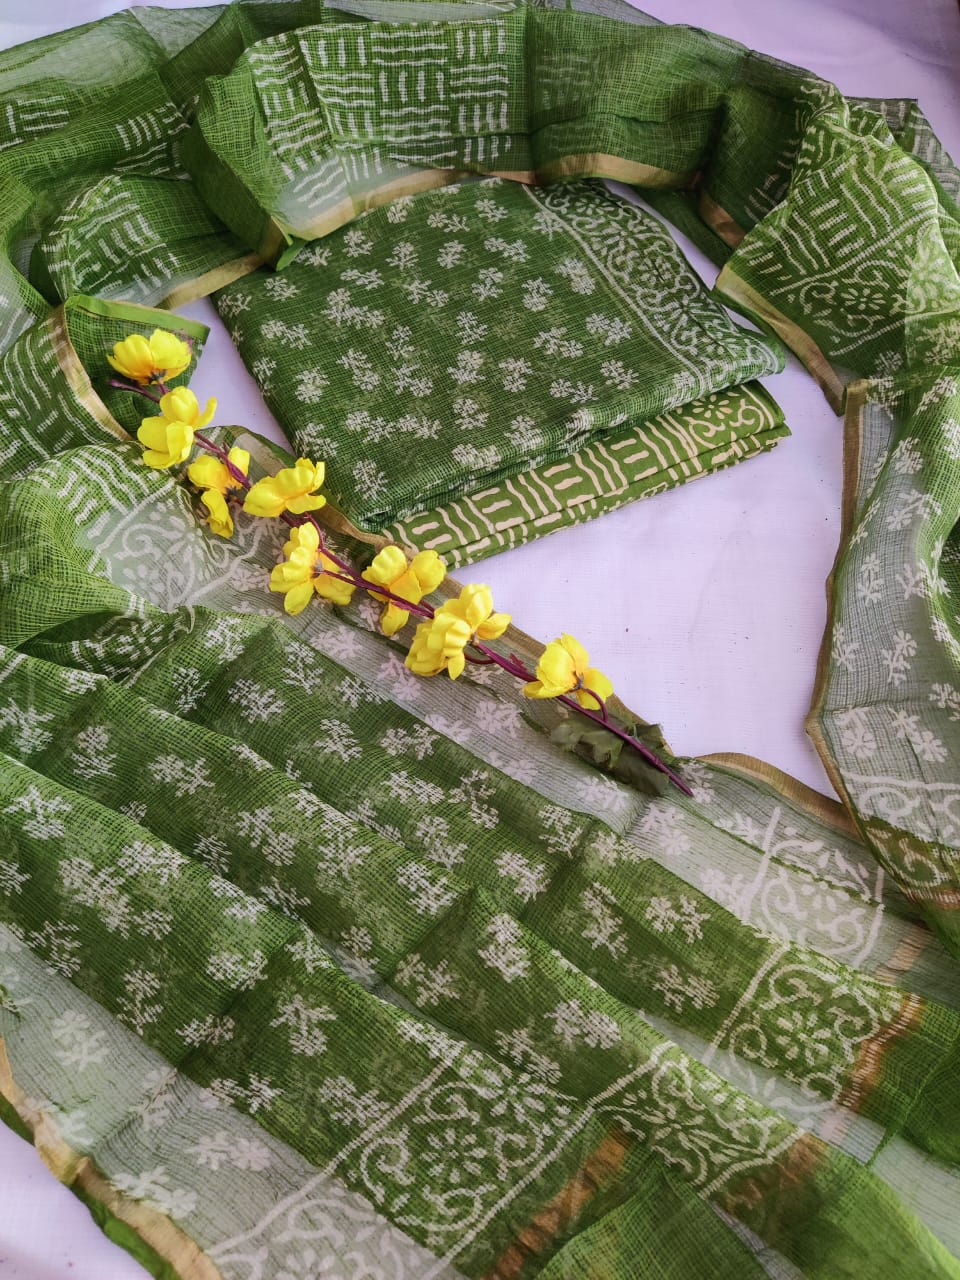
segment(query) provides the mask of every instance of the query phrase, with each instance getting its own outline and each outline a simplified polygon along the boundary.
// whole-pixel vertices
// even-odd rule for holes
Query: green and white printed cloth
[[[371,533],[439,507],[448,530],[457,522],[461,541],[477,543],[476,518],[458,520],[450,504],[477,493],[498,495],[480,526],[494,546],[502,493],[539,487],[525,472],[535,467],[548,499],[570,485],[565,465],[554,484],[552,467],[586,447],[598,443],[620,484],[596,462],[578,467],[600,505],[637,496],[638,480],[653,476],[662,484],[654,459],[670,428],[647,422],[742,381],[778,371],[781,359],[763,338],[734,324],[705,290],[661,222],[614,194],[584,181],[541,189],[493,178],[400,199],[305,248],[280,274],[263,268],[219,293],[218,307],[273,412],[299,453],[327,459],[327,487],[332,499],[357,527]],[[691,431],[678,455],[695,475],[714,461],[714,451],[738,438],[718,421],[706,438]],[[753,448],[769,447],[778,436],[768,415]],[[543,530],[533,510],[525,523],[526,537]],[[551,504],[554,517],[567,511],[568,502]],[[758,406],[762,393],[747,392],[745,397]],[[459,546],[441,544],[462,559]]]
[[[118,1239],[163,1280],[532,1280],[742,1277],[956,1280],[960,1275],[960,1065],[958,792],[960,640],[956,617],[960,374],[951,337],[957,220],[955,173],[918,124],[885,104],[845,104],[831,85],[701,33],[570,11],[277,3],[184,14],[144,10],[3,56],[0,217],[9,245],[0,404],[0,1110]],[[537,193],[475,182],[409,205],[388,201],[463,176],[429,167],[453,139],[455,168],[546,178],[616,176],[661,187],[660,207],[679,220],[701,217],[727,295],[784,336],[838,398],[848,377],[846,515],[811,726],[844,803],[821,798],[757,761],[732,757],[676,761],[694,795],[643,796],[558,749],[544,731],[556,720],[480,667],[457,681],[416,679],[403,667],[403,642],[378,635],[374,601],[287,617],[266,586],[285,531],[241,516],[233,541],[213,537],[175,474],[144,469],[132,440],[141,402],[106,387],[105,349],[129,333],[186,329],[201,351],[204,329],[131,303],[224,286],[270,249],[288,268],[234,286],[283,293],[326,247],[354,245],[381,223],[397,245],[422,211],[504,198],[541,212],[584,198],[655,234],[638,212],[581,184]],[[573,444],[598,467],[628,433],[655,441],[722,406],[713,360],[766,351],[692,290],[668,312],[693,343],[696,409],[655,380],[611,392],[595,349],[588,378],[604,391],[605,433]],[[543,514],[568,519],[582,464],[553,454],[568,418],[546,386],[536,402],[550,445],[513,458],[531,486],[565,466]],[[444,536],[462,556],[512,528],[459,527],[490,495],[459,495],[439,449],[428,512],[395,528],[462,510]],[[385,351],[376,323],[350,334],[349,307],[376,307],[355,279],[318,361],[380,351],[372,371],[387,381],[406,340]],[[586,322],[593,268],[537,273]],[[351,75],[375,101],[367,116],[333,101]],[[396,124],[401,94],[427,99],[429,126]],[[653,466],[664,481],[690,461],[655,444]],[[60,287],[111,293],[47,308]],[[364,361],[350,360],[328,386],[344,396]],[[537,646],[511,632],[504,643],[535,662]],[[256,474],[276,458],[249,436]],[[422,279],[443,290],[438,248]],[[496,322],[516,324],[516,295]],[[471,373],[450,342],[449,368]],[[385,210],[336,231],[372,204]],[[411,50],[430,69],[408,75]]]
[[[107,409],[77,418],[54,456],[0,485],[0,824],[3,834],[2,1090],[9,1119],[31,1131],[47,1160],[158,1274],[289,1277],[323,1264],[330,1274],[422,1276],[636,1274],[649,1263],[679,1278],[705,1256],[717,1275],[764,1275],[767,1263],[826,1280],[867,1263],[877,1275],[956,1276],[956,1062],[960,1017],[952,962],[889,884],[840,808],[750,761],[678,762],[695,794],[643,797],[556,749],[524,713],[523,699],[481,670],[462,682],[417,680],[402,666],[402,647],[377,635],[375,606],[285,616],[264,587],[284,532],[242,517],[232,543],[211,536],[173,475],[142,469],[136,446],[105,435]],[[23,391],[53,412],[70,401],[73,361],[63,324],[25,336],[39,377]],[[178,320],[123,305],[75,303],[65,324],[91,344]],[[136,406],[118,395],[113,436],[137,420]]]

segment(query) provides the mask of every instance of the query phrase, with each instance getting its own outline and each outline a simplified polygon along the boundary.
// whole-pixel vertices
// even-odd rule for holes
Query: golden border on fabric
[[[840,538],[834,561],[825,583],[826,605],[826,620],[818,656],[810,706],[804,721],[804,728],[819,756],[830,780],[852,816],[853,807],[839,769],[827,742],[821,723],[821,715],[830,671],[835,607],[835,577],[853,530],[859,481],[862,442],[861,415],[867,400],[868,381],[858,380],[846,389],[846,407],[843,426],[843,446]]]
[[[94,389],[92,382],[69,337],[65,304],[53,310],[47,321],[58,365],[76,399],[97,423],[113,438],[123,441],[131,439],[130,435],[113,416],[102,399]]]
[[[697,199],[697,211],[702,221],[729,246],[735,249],[740,245],[747,233],[726,210],[721,207],[704,189],[699,188]]]
[[[158,308],[144,303],[122,300],[107,300],[95,296],[77,293],[69,296],[63,305],[66,312],[78,309],[111,319],[117,319],[169,328],[173,332],[181,332],[198,339],[206,338],[210,328],[203,323],[186,317],[177,317],[174,324],[168,315],[158,315]]]
[[[263,264],[263,259],[257,253],[250,253],[222,264],[176,287],[157,304],[159,308],[173,310],[205,297],[254,271]]]
[[[34,1147],[50,1172],[68,1188],[76,1186],[89,1198],[102,1204],[114,1217],[127,1225],[164,1261],[174,1268],[181,1280],[223,1280],[222,1273],[196,1243],[160,1211],[121,1192],[99,1171],[92,1160],[69,1146],[62,1137],[50,1114],[32,1105],[21,1087],[16,1083],[3,1038],[0,1036],[0,1092],[33,1136]]]
[[[597,1193],[606,1178],[619,1172],[632,1143],[623,1132],[611,1130],[587,1157],[581,1167],[574,1172],[557,1194],[517,1231],[515,1239],[500,1256],[491,1270],[484,1275],[483,1280],[515,1280],[526,1268],[528,1263],[543,1252],[557,1235],[564,1231],[585,1206]]]
[[[592,152],[565,156],[538,167],[535,171],[535,181],[548,184],[559,179],[588,176],[618,181],[658,189],[691,188],[699,175],[699,170],[673,171],[638,161],[629,160],[608,153]]]
[[[899,985],[903,976],[911,972],[920,956],[933,941],[934,935],[926,925],[911,922],[908,926],[909,932],[900,942],[891,956],[874,970],[874,975],[878,980],[893,986]]]
[[[809,1132],[803,1132],[773,1161],[731,1177],[726,1186],[720,1188],[714,1200],[718,1208],[749,1227],[749,1217],[744,1216],[745,1207],[748,1212],[763,1202],[775,1205],[780,1198],[794,1196],[798,1188],[812,1181],[819,1167],[829,1156],[831,1148],[823,1139]]]
[[[844,1109],[857,1113],[861,1112],[864,1099],[868,1092],[876,1086],[882,1073],[882,1060],[888,1046],[891,1042],[916,1029],[921,1020],[924,1003],[916,994],[905,994],[894,1018],[882,1027],[878,1033],[860,1044],[853,1068],[837,1100],[837,1104]]]
[[[762,320],[798,355],[814,379],[822,388],[830,405],[838,415],[843,412],[844,386],[821,349],[802,328],[779,311],[766,299],[743,280],[727,265],[720,271],[715,289]]]
[[[469,176],[466,171],[438,169],[423,171],[391,181],[358,197],[349,197],[340,201],[304,227],[284,226],[272,219],[257,253],[263,261],[274,263],[289,246],[290,237],[307,241],[322,238],[350,222],[362,213],[403,197],[454,184]]]
[[[378,550],[391,543],[395,544],[395,540],[384,535],[368,532],[360,529],[350,521],[348,517],[332,504],[328,502],[314,514],[319,523],[334,532],[374,547]]]
[[[775,766],[750,755],[729,752],[707,754],[698,758],[706,763],[720,765],[746,777],[769,785],[785,798],[798,805],[812,816],[827,823],[839,832],[862,842],[863,837],[847,808],[838,800],[823,794]]]
[[[481,173],[470,170],[450,169],[429,169],[395,179],[360,196],[345,198],[303,227],[296,227],[272,217],[268,219],[255,256],[262,262],[274,264],[290,246],[291,239],[313,240],[322,238],[350,222],[360,214],[400,198],[460,182],[469,177],[495,177],[528,185],[544,185],[563,179],[586,176],[619,181],[651,188],[689,188],[694,186],[699,176],[699,170],[674,171],[600,152],[591,152],[561,157],[535,169],[523,170],[486,170]],[[162,305],[178,305],[190,297]]]

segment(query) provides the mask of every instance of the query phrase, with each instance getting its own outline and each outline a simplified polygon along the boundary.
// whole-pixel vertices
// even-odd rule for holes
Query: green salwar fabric
[[[594,440],[569,457],[532,467],[450,503],[387,525],[383,531],[388,539],[408,548],[433,548],[454,568],[612,510],[640,498],[647,497],[767,451],[789,433],[779,406],[758,382],[720,392]]]
[[[120,18],[3,56],[0,81],[14,142],[0,157],[0,220],[32,247],[31,283],[6,261],[11,307],[0,368],[0,1110],[119,1240],[166,1280],[482,1280],[686,1280],[693,1274],[755,1280],[956,1280],[960,1275],[960,1018],[957,831],[960,638],[956,623],[960,378],[951,341],[956,175],[916,118],[883,103],[847,104],[825,83],[702,33],[571,11],[365,6],[349,14],[284,3]],[[799,351],[838,400],[848,377],[845,518],[810,726],[843,802],[828,801],[759,762],[736,757],[673,761],[694,794],[641,795],[550,742],[559,714],[477,667],[457,681],[416,679],[403,665],[404,637],[381,637],[374,600],[287,616],[266,586],[287,530],[240,515],[233,540],[213,536],[177,473],[146,470],[133,440],[143,402],[109,386],[105,353],[120,337],[167,327],[203,346],[204,328],[134,303],[225,284],[269,252],[284,269],[229,285],[220,303],[254,290],[294,303],[298,277],[381,224],[398,244],[420,211],[490,200],[609,202],[636,227],[647,217],[582,182],[528,195],[504,183],[453,184],[490,164],[543,177],[618,176],[671,189],[660,210],[698,217],[727,260],[720,288]],[[653,447],[697,415],[727,432],[724,397],[743,415],[742,440],[779,428],[775,409],[736,366],[771,349],[725,320],[696,287],[674,309],[698,366],[682,397],[652,377],[641,402],[607,396],[611,417],[555,458],[562,425],[536,397],[545,447],[518,444],[508,463],[531,483],[565,465],[544,515],[572,518],[562,485],[630,436]],[[393,522],[395,537],[421,544],[434,517],[453,557],[469,558],[533,531],[522,488],[498,529],[483,494],[457,491],[466,471],[436,470],[430,509]],[[440,125],[403,130],[389,118],[404,75],[399,46],[451,67],[479,67]],[[869,270],[851,280],[844,239],[823,237],[822,174],[887,292],[885,307],[807,285],[796,264],[813,247],[866,298]],[[338,83],[379,45],[393,51],[362,130],[333,100]],[[107,208],[135,207],[127,257],[95,279],[98,182]],[[69,80],[76,49],[119,51],[103,75]],[[625,485],[668,484],[689,459],[664,454]],[[237,429],[257,476],[277,467],[277,451]],[[303,90],[303,117],[270,99],[270,79]],[[494,72],[506,100],[482,111],[470,97]],[[502,642],[535,663],[538,646],[511,630]],[[250,320],[304,326],[256,301]],[[396,204],[407,182],[451,188]],[[491,467],[469,473],[506,492],[515,481]],[[96,289],[113,300],[80,295],[49,311],[59,289]],[[175,227],[177,200],[188,213],[176,244],[149,229]],[[336,322],[320,360],[348,355]],[[369,540],[330,536],[349,555],[370,555]],[[358,355],[375,350],[377,324],[356,330]],[[328,386],[346,397],[363,360]],[[137,124],[115,129],[122,96]],[[616,501],[618,479],[589,501]],[[385,208],[337,231],[370,204]]]

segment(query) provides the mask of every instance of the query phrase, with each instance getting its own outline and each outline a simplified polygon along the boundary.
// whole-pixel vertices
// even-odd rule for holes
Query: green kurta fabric
[[[338,12],[281,4],[117,20],[4,58],[0,86],[18,131],[0,166],[0,217],[35,249],[31,278],[45,289],[92,287],[98,182],[113,218],[128,198],[144,216],[127,235],[129,270],[103,268],[106,289],[160,299],[201,272],[246,272],[250,250],[291,251],[271,289],[289,289],[314,220],[384,202],[451,142],[460,169],[526,164],[545,176],[609,175],[616,159],[636,182],[674,182],[677,217],[699,211],[732,254],[721,287],[794,344],[837,397],[848,369],[872,380],[849,393],[846,530],[835,573],[813,727],[846,806],[824,800],[755,760],[678,760],[694,795],[641,796],[558,749],[544,732],[556,719],[480,669],[457,681],[416,679],[403,667],[403,644],[378,635],[374,602],[287,617],[265,587],[284,531],[243,517],[229,543],[203,527],[177,474],[146,471],[132,442],[141,404],[107,388],[106,350],[120,337],[161,326],[205,336],[173,315],[80,296],[51,313],[8,262],[11,308],[0,376],[0,1092],[3,1118],[30,1132],[48,1163],[158,1273],[193,1280],[560,1278],[656,1276],[958,1278],[960,1145],[955,706],[960,670],[954,604],[957,388],[950,341],[955,174],[914,117],[843,101],[823,82],[704,34],[556,10],[465,17],[455,6]],[[447,100],[442,128],[400,130],[386,109],[401,93],[402,47],[507,78],[504,111]],[[819,247],[830,271],[849,274],[844,237],[824,239],[821,173],[889,292],[884,310],[851,311],[845,291],[807,288],[797,253]],[[334,101],[324,53],[348,71],[379,44],[393,51],[366,135]],[[53,85],[84,40],[94,51],[115,32],[125,63],[64,84],[59,125]],[[387,209],[337,234],[347,246],[391,209],[448,208],[507,189],[473,185]],[[152,232],[207,201],[193,257]],[[303,136],[269,99],[270,78],[307,94]],[[688,308],[731,341],[748,342],[693,290]],[[640,410],[580,454],[646,430]],[[664,393],[655,430],[685,413]],[[253,438],[255,474],[277,460]],[[528,638],[509,633],[504,642],[536,660]],[[27,87],[45,106],[31,133]],[[335,152],[344,189],[323,186]],[[236,142],[245,127],[258,144],[245,158]],[[155,177],[157,204],[133,181]]]
[[[651,460],[670,432],[638,425],[738,382],[778,371],[781,359],[764,339],[735,325],[708,295],[659,220],[599,186],[578,181],[543,190],[486,178],[393,202],[307,248],[280,274],[265,269],[236,282],[218,295],[218,307],[268,403],[297,451],[327,458],[329,495],[357,527],[372,532],[475,493],[501,493],[533,467],[551,495],[570,480],[550,467],[601,440],[604,453],[578,465],[600,506],[615,505],[663,482]],[[682,455],[692,475],[717,462],[717,450],[738,438],[720,427],[708,440],[692,432]],[[769,447],[776,439],[769,416],[753,448]],[[527,537],[546,528],[532,508],[525,524]],[[493,546],[499,521],[484,519],[481,527]],[[554,528],[570,504],[553,503]],[[460,538],[480,541],[461,517]],[[616,469],[616,481],[598,465],[605,457]],[[436,517],[450,529],[457,521],[456,512]],[[632,458],[625,475],[617,455]],[[440,544],[462,559],[458,545]]]

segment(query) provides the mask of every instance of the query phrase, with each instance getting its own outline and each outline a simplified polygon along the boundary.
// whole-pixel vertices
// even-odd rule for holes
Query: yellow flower
[[[600,703],[590,693],[595,693],[604,701],[613,694],[612,682],[599,670],[588,666],[589,659],[587,650],[573,637],[565,632],[561,637],[546,646],[536,668],[536,680],[524,685],[523,692],[526,696],[536,698],[551,698],[572,692],[584,708],[597,711]]]
[[[187,368],[193,356],[189,344],[166,330],[155,329],[149,339],[140,334],[133,334],[115,344],[112,355],[108,354],[107,358],[111,366],[123,376],[144,385],[154,380],[166,381],[177,376]]]
[[[243,509],[256,516],[276,517],[286,511],[296,514],[302,514],[325,506],[325,498],[313,492],[322,485],[325,477],[325,464],[321,462],[315,464],[304,458],[299,458],[294,467],[281,469],[275,476],[266,477],[256,482],[248,492]]]
[[[227,501],[222,493],[215,489],[208,489],[201,494],[201,503],[207,508],[208,514],[207,522],[212,532],[225,538],[231,537],[234,531],[234,526]]]
[[[423,551],[418,553],[409,564],[402,550],[395,545],[382,548],[362,575],[364,579],[386,588],[393,594],[417,604],[427,595],[438,587],[446,575],[446,565],[435,551]],[[409,612],[376,591],[370,591],[374,598],[387,601],[379,622],[384,635],[392,636],[406,624],[409,618]]]
[[[195,394],[187,388],[179,387],[163,395],[159,401],[160,415],[143,419],[137,433],[138,439],[145,447],[143,460],[146,465],[159,469],[168,468],[187,459],[194,442],[194,432],[207,424],[214,417],[217,401],[213,398],[209,399],[202,415]]]
[[[242,486],[222,460],[211,454],[205,453],[189,466],[187,474],[191,482],[204,490],[200,499],[209,512],[208,524],[213,532],[224,537],[232,536],[234,527],[226,497],[227,492],[232,489],[241,489]],[[250,460],[250,452],[238,447],[232,447],[228,453],[229,460],[238,470],[247,476]]]
[[[355,585],[329,575],[342,572],[334,561],[321,551],[319,558],[320,568],[325,571],[313,581],[316,594],[338,605],[346,605],[350,603],[355,589]]]
[[[344,605],[349,603],[355,589],[354,585],[332,577],[325,571],[339,572],[338,567],[326,554],[320,551],[318,530],[310,523],[292,528],[290,538],[284,546],[285,561],[272,570],[269,590],[284,593],[284,610],[291,615],[299,614],[306,606],[314,593],[336,604]]]
[[[510,622],[510,614],[493,612],[492,594],[488,586],[470,584],[462,588],[459,598],[443,603],[432,619],[419,624],[404,664],[417,675],[435,675],[446,669],[452,679],[456,679],[465,667],[464,649],[471,641],[496,639],[503,634]]]

